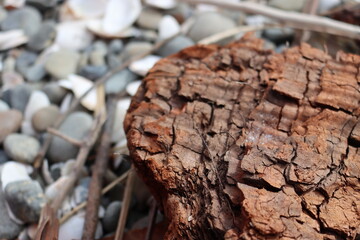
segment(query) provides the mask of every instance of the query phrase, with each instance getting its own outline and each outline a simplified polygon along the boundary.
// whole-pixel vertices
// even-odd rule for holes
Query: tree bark
[[[335,60],[322,51],[305,44],[287,50],[281,55],[262,49],[263,42],[247,34],[241,41],[222,47],[212,45],[190,47],[157,63],[144,80],[139,90],[133,99],[124,124],[131,156],[138,171],[150,188],[170,222],[165,239],[357,239],[360,234],[360,107],[360,56],[339,52]]]

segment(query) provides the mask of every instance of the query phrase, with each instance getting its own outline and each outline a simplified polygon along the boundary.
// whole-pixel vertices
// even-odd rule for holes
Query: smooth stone
[[[1,22],[1,26],[2,30],[8,31],[6,30],[20,29],[24,30],[25,34],[30,37],[36,34],[40,28],[41,24],[41,16],[39,12],[39,11],[32,7],[26,6],[27,7],[20,8],[9,12],[6,18]]]
[[[159,38],[157,32],[153,30],[140,30],[139,34],[136,39],[139,41],[154,42],[160,39],[157,38]]]
[[[29,5],[31,5],[40,9],[49,8],[56,6],[56,5],[58,2],[58,0],[28,0],[25,2]]]
[[[97,41],[93,44],[93,48],[90,54],[89,58],[90,64],[94,65],[95,66],[101,66],[106,65],[105,61],[105,57],[108,51],[106,43],[105,43],[102,41]]]
[[[13,133],[18,131],[21,125],[21,124],[23,117],[21,112],[17,110],[7,110],[9,111],[0,112],[0,143],[2,143],[7,136]]]
[[[0,112],[8,111],[10,109],[9,105],[5,102],[1,100],[0,101]]]
[[[4,152],[6,151],[0,150],[0,164],[2,164],[8,161],[9,161],[9,159],[6,153]]]
[[[104,230],[107,233],[114,232],[116,229],[120,213],[121,208],[122,206],[122,202],[120,201],[115,201],[111,203],[110,203],[108,207],[106,208],[104,217],[102,221]]]
[[[147,55],[147,56],[141,59],[135,61],[130,64],[129,69],[133,72],[141,76],[145,76],[148,72],[161,58],[161,57],[154,55]]]
[[[70,178],[67,176],[63,176],[61,177],[60,177],[54,182],[46,187],[45,191],[45,195],[47,199],[51,201],[55,199],[56,199],[64,185],[65,185],[69,182]]]
[[[24,83],[24,79],[23,78],[19,73],[12,71],[5,71],[7,72],[3,72],[2,77],[2,84],[3,82],[2,89],[3,91],[9,89],[11,89],[15,87]]]
[[[4,148],[6,152],[9,157],[16,161],[32,164],[40,148],[40,144],[37,139],[34,138],[26,135],[13,133],[7,136],[4,141]]]
[[[20,163],[12,161],[5,162],[1,170],[1,177],[2,189],[6,189],[4,188],[10,183],[19,181],[30,180],[29,173],[30,172],[28,168],[32,168],[30,166]]]
[[[121,55],[121,59],[125,61],[135,56],[137,56],[141,54],[143,54],[151,50],[153,46],[151,43],[147,42],[133,41],[135,42],[131,42],[126,45]]]
[[[46,203],[45,196],[39,182],[30,180],[24,180],[10,183],[6,186],[4,191],[6,200],[11,210],[17,218],[26,223],[35,223],[39,220],[40,214],[42,208]]]
[[[159,40],[161,40],[169,38],[179,33],[181,29],[180,30],[180,26],[178,22],[173,16],[169,15],[165,15],[162,19],[159,24],[158,30],[159,34]]]
[[[32,118],[32,125],[35,130],[39,132],[42,132],[53,125],[60,115],[60,109],[55,105],[51,105],[42,108],[35,112]]]
[[[8,13],[4,7],[2,6],[0,6],[0,23],[7,17]]]
[[[37,82],[41,80],[45,77],[46,73],[46,71],[43,64],[34,64],[33,66],[29,67],[25,73],[25,78],[30,82]]]
[[[107,58],[107,62],[110,69],[113,69],[119,66],[122,62],[122,61],[119,57],[118,55],[114,54],[108,54],[106,58]]]
[[[46,47],[50,46],[54,39],[56,35],[55,23],[51,21],[46,21],[42,23],[39,31],[29,39],[29,41],[27,45],[29,49],[36,51],[40,51],[45,49]]]
[[[22,85],[18,85],[10,90],[10,104],[11,108],[16,109],[22,112],[24,112],[28,101],[33,90],[33,89],[30,85],[26,84],[20,84]]]
[[[55,52],[49,56],[46,63],[45,64],[45,68],[49,74],[58,79],[65,78],[69,75],[75,73],[77,68],[78,62],[80,58],[80,56],[77,52],[70,50],[63,49],[56,52]]]
[[[27,121],[31,121],[34,114],[36,112],[42,108],[50,105],[50,101],[47,96],[43,91],[36,90],[32,92],[32,93],[27,104],[24,114],[24,119]]]
[[[87,200],[89,191],[89,187],[91,179],[90,177],[87,177],[80,179],[79,184],[75,187],[73,195],[74,202],[77,204],[81,204],[83,202]]]
[[[134,96],[136,93],[142,82],[140,79],[139,81],[135,81],[128,84],[126,88],[126,92],[131,96]]]
[[[266,28],[263,33],[264,37],[276,43],[283,41],[285,41],[294,37],[295,33],[293,29],[289,28]]]
[[[231,19],[225,16],[215,12],[205,12],[198,16],[195,21],[188,34],[188,35],[193,41],[197,42],[205,38],[210,36],[227,30],[235,27],[236,26],[235,22]]]
[[[106,73],[108,69],[106,65],[96,66],[91,65],[87,65],[83,67],[82,67],[79,72],[79,75],[91,80],[95,80],[101,77],[106,74]]]
[[[14,239],[19,235],[22,230],[22,226],[13,221],[9,216],[6,204],[5,196],[2,190],[0,188],[0,239]]]
[[[129,108],[131,100],[130,98],[125,98],[123,99],[122,99],[117,102],[115,119],[112,134],[112,142],[118,142],[125,138],[125,133],[123,128],[123,124],[128,107]]]
[[[154,30],[158,30],[158,26],[163,16],[164,15],[160,12],[152,8],[144,8],[141,12],[141,13],[136,23],[142,28]]]
[[[47,83],[42,89],[42,90],[48,97],[51,103],[55,104],[59,104],[64,98],[67,93],[67,91],[56,82],[49,82],[51,83]]]
[[[284,10],[289,11],[301,11],[306,1],[307,0],[270,0],[269,2],[269,6],[270,6]]]
[[[108,94],[114,93],[118,93],[124,90],[129,83],[137,79],[137,77],[134,73],[127,69],[125,69],[115,74],[111,77],[109,79],[105,84],[105,92]]]
[[[109,53],[117,54],[121,53],[120,52],[124,47],[124,43],[119,39],[115,39],[113,40],[109,43],[108,50]]]
[[[16,60],[16,70],[24,76],[25,76],[26,72],[31,65],[35,62],[38,56],[36,53],[28,51],[23,51]]]
[[[3,64],[2,69],[3,72],[8,72],[15,71],[16,64],[16,60],[14,56],[10,55],[8,55],[5,59],[2,64]]]
[[[165,57],[173,54],[178,52],[187,47],[191,46],[195,44],[193,40],[185,36],[178,36],[176,37],[165,44],[157,51],[157,54],[163,57]]]
[[[82,112],[73,112],[68,116],[60,126],[59,131],[67,136],[78,140],[82,140],[86,136],[90,129],[92,125],[93,119],[89,114]],[[55,162],[63,162],[69,159],[75,158],[78,152],[79,148],[72,144],[58,137],[54,137],[50,145],[48,153],[50,161]]]
[[[61,171],[64,165],[64,163],[60,162],[61,163],[56,163],[51,165],[50,168],[50,172],[51,176],[54,181],[58,180],[61,176]]]

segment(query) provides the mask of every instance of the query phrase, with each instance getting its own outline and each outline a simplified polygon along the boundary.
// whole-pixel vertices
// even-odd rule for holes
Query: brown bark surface
[[[360,56],[339,52],[335,60],[325,53],[306,44],[289,49],[281,55],[262,49],[262,41],[246,35],[241,41],[224,47],[210,46],[195,46],[160,61],[149,73],[133,100],[125,120],[125,128],[131,155],[138,171],[162,206],[170,222],[165,239],[357,239],[360,234],[360,108]]]

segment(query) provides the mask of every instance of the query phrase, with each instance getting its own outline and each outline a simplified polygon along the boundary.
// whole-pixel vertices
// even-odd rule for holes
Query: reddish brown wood
[[[150,188],[170,222],[165,239],[354,239],[360,236],[360,124],[360,76],[359,72],[360,56],[339,52],[335,60],[322,51],[305,44],[289,49],[281,55],[262,49],[262,41],[247,36],[240,41],[224,47],[210,46],[195,46],[162,60],[150,71],[132,102],[125,121],[129,149],[136,168]]]

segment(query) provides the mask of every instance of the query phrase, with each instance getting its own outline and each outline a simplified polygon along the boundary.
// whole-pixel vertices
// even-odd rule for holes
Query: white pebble
[[[4,190],[7,185],[8,184],[12,182],[27,180],[31,180],[31,179],[28,174],[33,171],[31,170],[29,172],[29,167],[32,168],[31,167],[21,163],[16,162],[12,161],[11,161],[4,163],[4,164],[2,168],[1,175],[2,189]]]
[[[133,62],[129,67],[130,70],[139,75],[144,76],[148,73],[148,72],[161,58],[161,57],[153,55],[149,55],[139,60]]]
[[[134,96],[136,93],[142,82],[141,80],[137,80],[139,81],[135,81],[128,84],[126,88],[126,92],[131,96]]]
[[[158,29],[159,35],[159,40],[165,39],[173,36],[180,32],[180,26],[176,19],[170,15],[165,15],[161,20],[159,23]]]

